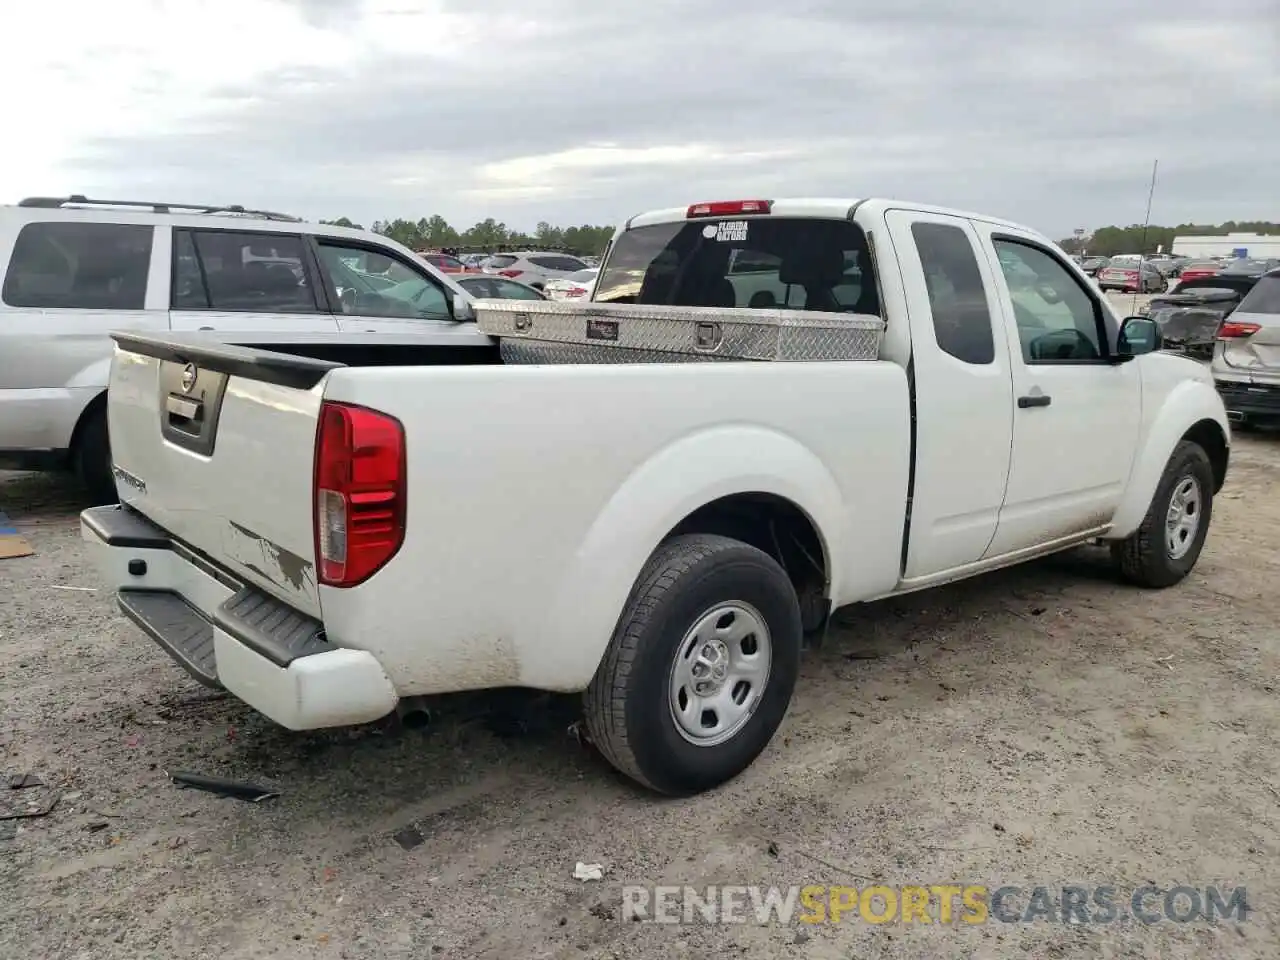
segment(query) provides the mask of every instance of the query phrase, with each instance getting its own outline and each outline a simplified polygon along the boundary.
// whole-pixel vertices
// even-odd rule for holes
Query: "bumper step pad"
[[[176,593],[168,591],[144,591],[123,589],[118,592],[118,603],[122,612],[159,645],[181,666],[199,682],[214,689],[221,689],[217,673],[212,623]]]

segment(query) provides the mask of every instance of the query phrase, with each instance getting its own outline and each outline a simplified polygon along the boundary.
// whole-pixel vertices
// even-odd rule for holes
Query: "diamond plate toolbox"
[[[877,360],[885,321],[875,316],[793,310],[666,306],[511,300],[477,300],[474,306],[479,330],[500,339],[503,357],[508,363],[673,362],[711,360],[796,361]]]

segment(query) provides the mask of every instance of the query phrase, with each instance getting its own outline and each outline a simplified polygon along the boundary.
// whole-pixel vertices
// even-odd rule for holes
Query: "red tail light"
[[[369,409],[326,401],[322,404],[318,424],[314,482],[316,554],[320,584],[347,588],[367,580],[393,557],[404,540],[406,501],[405,440],[402,425],[395,418]]]
[[[714,217],[734,215],[767,214],[771,212],[772,200],[738,200],[700,203],[691,205],[687,211],[687,218]]]
[[[1261,326],[1255,323],[1226,321],[1221,324],[1217,335],[1218,339],[1231,339],[1251,336],[1260,330]]]
[[[578,287],[574,287],[565,291],[565,296],[571,298],[585,296],[588,292],[587,288]]]
[[[518,277],[523,271],[516,269],[498,270],[499,275],[510,278]]]

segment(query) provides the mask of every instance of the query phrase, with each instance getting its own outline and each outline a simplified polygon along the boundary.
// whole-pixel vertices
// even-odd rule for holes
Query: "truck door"
[[[173,261],[170,322],[173,330],[217,331],[238,334],[335,334],[339,324],[318,293],[314,269],[310,268],[302,236],[275,232],[206,228],[194,229],[176,228],[173,234]]]
[[[915,469],[904,577],[910,579],[936,574],[980,560],[996,532],[1008,474],[1013,425],[1011,362],[1008,343],[1000,328],[998,281],[972,224],[964,218],[904,210],[886,212],[887,227],[903,280],[911,337],[911,359],[916,404]]]
[[[1065,256],[1037,237],[978,222],[987,258],[1000,278],[999,302],[1013,368],[1013,442],[1008,484],[996,534],[986,554],[991,558],[1096,531],[1109,523],[1125,489],[1139,438],[1141,415],[1140,363],[1114,363],[1113,356],[1117,333],[1115,318],[1083,275],[1067,263]]]

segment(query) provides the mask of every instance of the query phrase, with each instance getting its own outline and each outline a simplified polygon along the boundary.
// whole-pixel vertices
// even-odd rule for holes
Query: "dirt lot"
[[[48,478],[0,474],[0,504],[37,551],[33,557],[0,561],[0,773],[36,773],[62,796],[49,816],[0,823],[0,956],[53,958],[466,957],[524,960],[581,957],[1267,957],[1280,956],[1280,706],[1280,537],[1280,436],[1240,436],[1205,554],[1190,581],[1162,594],[1117,587],[1095,549],[847,614],[824,648],[807,655],[797,699],[777,741],[748,773],[721,791],[689,801],[658,801],[625,783],[567,733],[571,703],[519,704],[499,695],[444,701],[425,729],[389,725],[314,735],[291,734],[195,684],[117,614],[80,552],[73,491]],[[619,919],[622,884],[864,884],[1114,885],[1121,905],[1135,886],[1248,886],[1248,921],[1091,924],[873,925],[853,916],[840,925],[652,925]],[[163,771],[178,769],[252,779],[280,790],[281,797],[257,805],[174,787]],[[603,864],[604,881],[583,883],[571,876],[577,860]],[[424,840],[407,851],[392,836],[412,826]],[[41,801],[49,790],[0,791]]]

